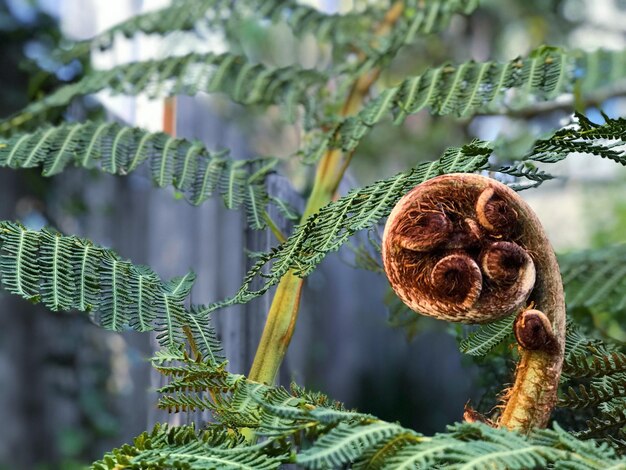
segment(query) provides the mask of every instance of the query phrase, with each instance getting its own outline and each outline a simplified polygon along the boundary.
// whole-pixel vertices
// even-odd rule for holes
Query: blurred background
[[[280,380],[285,384],[295,381],[386,420],[395,420],[429,434],[460,418],[467,399],[480,408],[493,406],[493,392],[486,384],[510,380],[511,364],[507,354],[481,365],[458,353],[458,328],[406,312],[390,293],[384,276],[358,268],[380,258],[374,247],[381,231],[356,236],[351,245],[328,257],[308,280],[298,325]],[[53,313],[24,301],[0,296],[0,468],[77,469],[159,421],[182,422],[204,418],[168,415],[154,408],[159,378],[151,372],[147,359],[155,348],[150,336],[133,333],[115,334],[98,329],[85,315]],[[32,229],[50,224],[65,233],[89,237],[137,263],[149,264],[165,279],[193,270],[199,275],[192,299],[195,304],[216,301],[235,293],[250,262],[248,252],[268,249],[274,243],[269,234],[249,231],[241,213],[226,211],[217,198],[196,209],[164,190],[155,190],[142,172],[122,178],[82,171],[71,171],[47,180],[36,172],[0,170],[0,219],[20,220]],[[86,39],[131,16],[168,5],[168,0],[0,0],[0,116],[4,118],[58,85],[77,79],[85,70],[185,52],[225,50],[225,38],[210,29],[166,37],[119,38],[110,52],[94,51],[92,60],[63,65],[54,61],[50,52],[69,39]],[[422,38],[400,52],[380,83],[389,86],[432,65],[469,60],[510,59],[543,44],[584,49],[625,47],[626,2],[619,0],[485,0],[471,17],[456,17],[446,33]],[[445,148],[468,142],[475,137],[499,141],[500,148],[514,156],[523,154],[533,139],[567,123],[572,118],[568,102],[557,102],[551,109],[507,116],[484,116],[462,120],[419,113],[399,127],[385,121],[360,146],[340,192],[390,176],[421,161],[438,158]],[[550,170],[561,178],[522,193],[539,214],[558,252],[622,242],[626,228],[625,174],[622,168],[604,160],[573,156]],[[284,124],[275,108],[259,116],[216,96],[178,97],[174,126],[178,135],[203,140],[209,148],[229,147],[237,159],[262,154],[285,157],[284,177],[272,176],[269,190],[302,209],[314,169],[286,159],[299,147],[298,128]],[[286,26],[241,21],[239,38],[228,38],[229,44],[252,58],[277,66],[298,63],[305,67],[324,67],[331,58],[326,44],[318,44],[311,35],[296,39]],[[270,295],[249,304],[220,311],[214,316],[232,372],[247,373],[271,299]],[[73,105],[68,116],[78,120],[88,112],[105,112],[110,118],[156,130],[163,129],[165,102],[100,94]],[[626,340],[619,319],[603,317],[601,312],[580,312],[581,321],[591,322],[619,341]],[[322,0],[306,2],[328,12],[347,12],[368,3],[361,1]],[[626,100],[615,96],[600,106],[611,118],[625,114]],[[587,109],[589,118],[601,120],[599,109]],[[286,232],[292,222],[281,220]]]

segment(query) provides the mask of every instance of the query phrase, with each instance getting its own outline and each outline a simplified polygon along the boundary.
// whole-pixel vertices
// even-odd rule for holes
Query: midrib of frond
[[[23,258],[25,235],[26,237],[27,230],[20,228],[20,231],[18,247],[16,261],[16,275],[18,290],[18,294],[26,298],[30,298],[30,295],[26,293],[22,285],[22,266],[25,261]]]
[[[63,168],[63,158],[75,134],[80,130],[82,130],[82,126],[75,126],[68,132],[61,145],[59,149],[56,157],[52,161],[52,165],[48,164],[46,169],[43,171],[44,176],[50,176],[55,174]]]
[[[92,135],[90,141],[88,145],[81,164],[82,167],[87,168],[93,151],[97,141],[104,130],[114,126],[114,123],[103,123],[98,125],[95,131]]]
[[[112,318],[112,329],[118,329],[117,322],[118,312],[120,307],[119,305],[118,286],[117,275],[118,277],[117,269],[119,263],[117,259],[112,260],[111,277],[111,294],[113,299]]]
[[[79,290],[78,308],[82,311],[88,311],[88,305],[86,301],[86,276],[87,262],[89,258],[89,254],[92,247],[88,244],[84,244],[83,251],[80,262],[80,281],[78,286]]]
[[[60,305],[58,295],[59,290],[58,273],[58,268],[59,248],[60,238],[57,236],[53,236],[54,241],[53,243],[52,266],[52,288],[53,302],[54,308],[58,309]]]
[[[29,153],[28,157],[24,160],[23,165],[26,168],[32,167],[33,161],[36,157],[37,153],[42,147],[46,143],[47,139],[56,129],[52,127],[44,132],[39,140],[33,148]]]
[[[7,167],[11,167],[11,164],[18,150],[24,141],[29,138],[28,134],[23,135],[25,136],[20,137],[14,145],[12,149],[7,158],[6,163],[5,163]]]

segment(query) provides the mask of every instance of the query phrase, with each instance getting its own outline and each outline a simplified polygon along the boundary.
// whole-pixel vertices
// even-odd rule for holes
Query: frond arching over
[[[328,41],[334,46],[352,45],[362,47],[368,43],[374,24],[381,20],[389,1],[383,8],[371,4],[368,10],[341,14],[326,14],[317,9],[293,0],[249,0],[245,2],[232,2],[221,0],[179,0],[172,5],[163,9],[138,15],[111,28],[89,40],[77,42],[55,52],[54,57],[64,62],[87,56],[92,49],[106,50],[113,45],[116,36],[132,37],[140,33],[165,35],[185,31],[197,33],[206,30],[230,30],[238,26],[238,20],[249,19],[287,24],[295,35],[313,34],[317,41]],[[416,34],[427,34],[445,29],[454,13],[469,14],[476,8],[478,2],[474,0],[434,0],[427,2],[408,0],[403,16],[386,41],[409,43]]]
[[[261,64],[249,62],[245,57],[229,53],[219,54],[199,54],[193,53],[179,57],[170,57],[160,60],[149,60],[120,65],[106,70],[94,70],[76,82],[62,87],[38,101],[34,102],[0,123],[0,133],[19,129],[53,109],[65,107],[75,98],[105,90],[113,94],[132,95],[145,94],[152,99],[182,94],[194,95],[200,92],[225,94],[234,101],[242,104],[267,106],[274,104],[284,105],[290,117],[294,112],[295,105],[305,101],[309,90],[324,85],[328,78],[320,72],[295,66],[279,68],[268,67]]]
[[[270,200],[266,191],[265,180],[268,174],[274,170],[278,160],[271,158],[262,158],[251,160],[234,160],[228,156],[228,151],[212,152],[206,149],[202,143],[173,137],[161,132],[152,133],[139,128],[123,126],[116,123],[85,122],[45,128],[31,133],[19,133],[7,139],[0,138],[0,167],[21,168],[42,167],[44,176],[50,176],[62,172],[69,163],[84,168],[96,168],[112,174],[125,175],[136,170],[143,162],[148,162],[153,183],[159,187],[172,186],[183,194],[190,203],[198,205],[214,194],[220,193],[228,209],[246,208],[250,226],[257,229],[266,226],[262,215]]]
[[[237,303],[244,303],[264,293],[279,281],[284,274],[293,269],[298,276],[304,277],[311,273],[328,253],[339,249],[354,233],[371,227],[387,216],[399,198],[416,185],[435,176],[448,173],[477,171],[485,168],[492,151],[491,142],[475,141],[462,147],[448,149],[440,160],[420,164],[411,170],[354,191],[334,202],[329,203],[295,229],[287,241],[271,251],[261,256],[245,277],[243,285],[234,297],[208,306],[208,311]],[[592,124],[582,116],[578,116],[578,123],[558,131],[550,138],[539,141],[527,155],[524,160],[552,163],[562,160],[572,153],[583,153],[611,159],[626,166],[626,155],[621,138],[626,127],[626,120],[609,120],[603,125]],[[251,289],[254,280],[262,274],[263,284],[256,290]],[[262,270],[272,261],[273,263],[267,274]]]
[[[485,168],[491,149],[483,143],[472,143],[460,148],[448,149],[442,158],[432,162],[422,163],[411,170],[354,191],[334,202],[330,203],[297,227],[287,241],[272,251],[261,256],[245,277],[243,286],[234,298],[208,306],[207,310],[212,310],[236,303],[244,303],[262,294],[278,282],[283,275],[292,269],[299,276],[304,277],[311,273],[327,253],[337,250],[357,231],[369,228],[388,215],[395,204],[409,189],[426,180],[442,174],[461,172],[472,172]],[[257,290],[252,290],[251,286],[258,275],[263,277],[263,285]],[[264,273],[264,268],[270,261],[274,261],[268,273]]]
[[[156,331],[161,345],[169,349],[177,349],[186,343],[187,336],[184,329],[190,331],[196,342],[196,346],[202,357],[214,363],[222,362],[215,333],[209,324],[207,315],[196,310],[186,308],[185,303],[195,278],[193,273],[163,283],[155,272],[144,266],[135,266],[131,262],[121,259],[115,252],[93,244],[88,240],[72,236],[65,236],[48,229],[37,231],[28,229],[17,223],[0,221],[0,278],[3,289],[33,302],[41,302],[53,311],[77,310],[90,313],[101,326],[109,330],[119,331],[129,327],[139,331]]]
[[[626,79],[626,62],[623,51],[566,52],[553,48],[543,48],[535,51],[527,58],[517,58],[504,63],[490,61],[481,63],[472,61],[458,65],[446,65],[428,70],[423,74],[404,80],[397,86],[383,90],[376,98],[367,103],[357,115],[346,119],[319,139],[313,139],[314,145],[302,152],[308,160],[316,160],[329,147],[340,148],[346,152],[354,150],[371,128],[391,113],[395,123],[401,123],[407,116],[428,108],[432,114],[467,116],[478,111],[500,111],[503,104],[509,109],[516,109],[538,101],[553,99],[562,94],[573,92],[575,84],[583,94],[597,93],[598,89],[612,86]]]

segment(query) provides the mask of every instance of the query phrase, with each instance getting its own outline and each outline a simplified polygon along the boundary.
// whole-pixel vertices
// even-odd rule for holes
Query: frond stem
[[[304,281],[295,275],[293,271],[289,271],[278,284],[254,360],[248,376],[250,380],[269,384],[273,384],[292,337],[294,331],[299,309],[299,303]],[[333,199],[337,187],[348,166],[343,162],[341,150],[332,149],[327,151],[318,164],[312,191],[301,219],[301,223]],[[371,87],[379,77],[380,70],[376,68],[357,78],[352,86],[341,112],[343,118],[358,112]],[[398,1],[393,4],[374,33],[379,36],[388,32],[400,17],[404,9],[404,1]]]

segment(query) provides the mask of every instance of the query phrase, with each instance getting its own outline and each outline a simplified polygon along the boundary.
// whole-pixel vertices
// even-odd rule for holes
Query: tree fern
[[[93,70],[76,82],[62,87],[38,101],[32,103],[13,116],[0,123],[0,133],[20,129],[54,109],[65,107],[75,98],[105,90],[113,94],[133,95],[144,94],[151,98],[171,96],[180,94],[193,95],[200,92],[225,94],[234,101],[246,105],[262,105],[283,104],[289,115],[293,114],[295,105],[302,102],[312,103],[306,97],[309,90],[324,85],[328,79],[326,75],[313,70],[302,69],[296,66],[273,68],[249,62],[245,57],[229,53],[219,54],[200,54],[193,53],[179,57],[170,57],[160,60],[149,60],[120,65],[107,70]]]
[[[48,229],[37,231],[28,229],[17,223],[0,221],[0,272],[2,287],[7,291],[34,302],[43,302],[50,310],[79,310],[92,313],[101,326],[110,330],[118,331],[128,327],[141,331],[156,330],[160,344],[168,348],[177,348],[186,342],[185,328],[190,332],[202,357],[216,363],[224,360],[219,356],[215,334],[209,325],[206,314],[184,306],[195,276],[191,273],[164,283],[150,268],[138,266],[120,258],[115,252],[95,245],[88,240],[72,236],[67,237]]]
[[[388,115],[393,113],[394,123],[401,123],[407,116],[428,108],[432,114],[467,116],[478,111],[497,110],[504,106],[515,109],[535,101],[552,99],[564,93],[571,93],[576,82],[583,93],[596,93],[600,88],[614,85],[620,79],[626,78],[626,70],[623,52],[598,51],[586,53],[578,51],[565,52],[559,49],[545,47],[535,50],[526,58],[517,58],[505,63],[489,62],[479,63],[471,61],[457,66],[449,65],[430,69],[421,75],[406,79],[397,86],[383,90],[377,97],[365,105],[357,115],[346,119],[326,134],[320,141],[313,140],[314,146],[303,151],[307,159],[316,160],[328,147],[338,147],[345,151],[353,151],[370,129]]]
[[[138,169],[146,161],[148,165],[153,183],[159,187],[172,186],[184,195],[191,204],[198,205],[215,193],[220,193],[229,210],[245,206],[250,226],[257,229],[265,227],[264,212],[270,200],[265,187],[265,179],[276,167],[278,160],[273,158],[261,158],[249,160],[232,160],[227,151],[211,152],[200,143],[172,137],[162,132],[152,133],[139,128],[125,126],[115,123],[86,122],[66,124],[32,132],[19,133],[9,138],[0,139],[0,167],[23,168],[42,166],[44,176],[50,176],[60,173],[69,165],[98,169],[111,174],[125,175]]]

